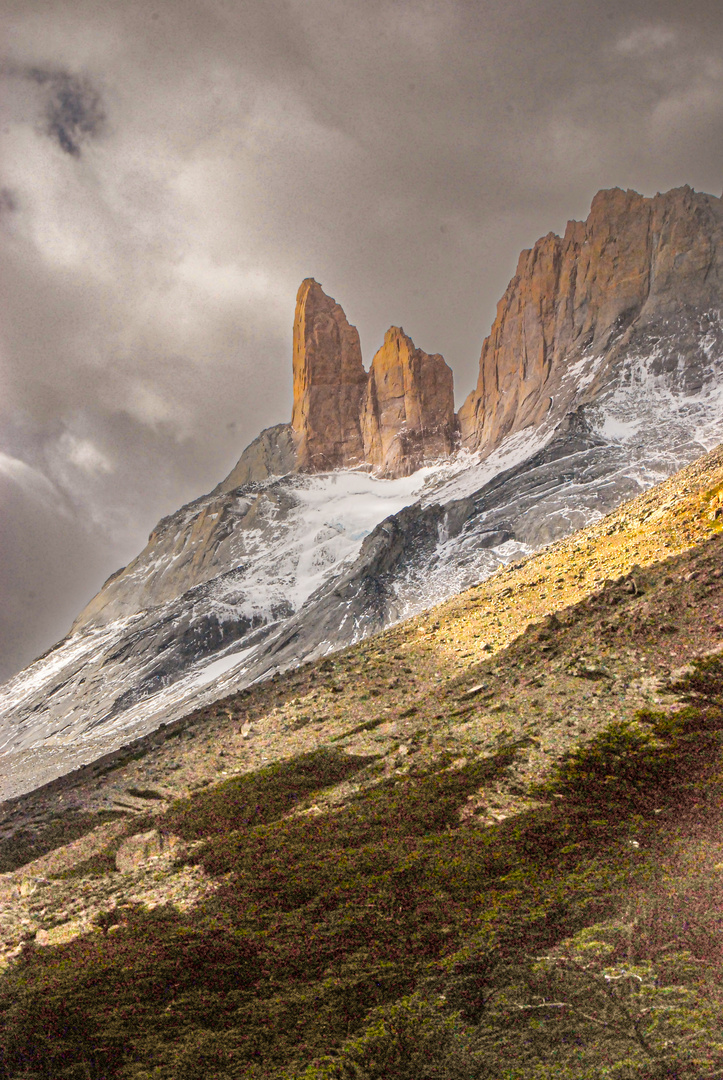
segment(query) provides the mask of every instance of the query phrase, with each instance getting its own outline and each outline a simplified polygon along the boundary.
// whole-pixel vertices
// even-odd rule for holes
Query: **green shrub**
[[[366,731],[370,731],[375,729],[388,721],[388,717],[383,716],[378,718],[370,720],[360,724],[353,728],[334,737],[331,741],[336,742],[359,733]]]
[[[126,788],[128,794],[136,798],[148,800],[164,800],[165,796],[161,793],[153,789],[142,789],[134,787]]]
[[[703,704],[723,708],[723,655],[716,654],[694,661],[693,671],[670,685],[671,692],[675,693],[683,700],[699,705]]]
[[[643,1075],[647,1068],[664,1077],[673,1065],[717,1067],[723,1065],[723,1042],[719,1036],[723,1009],[713,1003],[700,984],[701,966],[689,953],[668,951],[654,960],[647,957],[636,962],[626,955],[635,927],[610,923],[591,926],[541,956],[531,957],[494,1003],[494,1015],[487,1021],[514,1032],[538,1059],[563,1064],[569,1057],[579,1058],[579,1046],[591,1048],[599,1058],[601,1049],[607,1062],[618,1065],[616,1075]]]
[[[566,759],[546,792],[564,797],[488,828],[459,818],[468,796],[505,775],[516,750],[449,768],[412,772],[362,787],[343,804],[315,814],[286,815],[309,795],[366,767],[369,760],[327,750],[300,757],[217,786],[177,805],[161,819],[166,826],[206,839],[192,857],[225,880],[190,913],[115,909],[106,931],[56,948],[27,949],[20,963],[0,977],[0,1018],[5,1056],[0,1079],[76,1077],[93,1080],[178,1080],[180,1076],[276,1080],[307,1077],[503,1078],[521,1080],[612,1077],[613,1065],[620,1080],[648,1077],[623,1035],[615,1042],[594,1022],[557,1023],[528,1009],[541,993],[570,988],[580,1005],[600,1003],[606,968],[644,972],[690,990],[694,997],[666,995],[679,1019],[714,1033],[720,982],[720,895],[700,882],[679,901],[661,891],[660,853],[678,841],[679,810],[711,822],[720,749],[711,705],[689,704],[675,714],[648,712],[629,724],[617,723]],[[634,936],[606,928],[604,942],[614,948],[604,959],[593,989],[576,989],[560,943],[573,938],[573,961],[588,940],[579,932],[609,917],[631,890],[654,889],[662,902],[637,913]],[[706,963],[693,976],[685,954]],[[555,959],[545,971],[540,966],[542,955]],[[658,1058],[672,1063],[675,1047]]]
[[[464,1034],[458,1017],[444,1012],[443,1003],[431,1004],[416,994],[373,1011],[369,1016],[362,1032],[344,1043],[338,1053],[309,1068],[303,1073],[303,1080],[438,1080],[471,1080],[478,1075],[469,1056],[462,1063]]]
[[[67,880],[85,877],[100,877],[117,872],[116,857],[117,845],[112,845],[107,848],[95,854],[68,869],[50,876],[56,880]]]
[[[49,1080],[75,1076],[101,1080],[117,1074],[132,1043],[155,1032],[154,1042],[175,1044],[192,1016],[191,1027],[203,1028],[213,1022],[223,1002],[246,995],[259,975],[258,950],[244,935],[220,926],[193,926],[193,920],[165,907],[149,911],[132,908],[110,913],[107,924],[120,927],[113,936],[91,935],[60,948],[35,950],[3,976],[0,995],[0,1028],[3,1033],[3,1053],[0,1076],[10,1077],[30,1075]]]
[[[222,1035],[212,1031],[194,1031],[185,1037],[180,1045],[174,1050],[172,1064],[174,1080],[232,1080],[232,1074],[226,1070],[233,1065],[233,1058]]]
[[[84,836],[103,823],[128,816],[125,811],[102,811],[95,813],[69,811],[48,819],[32,828],[18,830],[10,836],[0,841],[0,873],[6,873],[18,869],[45,854]]]
[[[310,794],[338,783],[364,768],[373,758],[348,755],[336,750],[319,749],[228,780],[173,804],[164,816],[164,823],[169,830],[189,839],[216,835],[273,821],[285,815]]]
[[[663,786],[669,785],[676,775],[676,763],[669,743],[658,736],[649,726],[637,722],[615,721],[586,744],[576,748],[565,757],[551,780],[541,787],[541,791],[563,796],[572,804],[581,804],[588,808],[617,806],[634,807],[647,804]]]

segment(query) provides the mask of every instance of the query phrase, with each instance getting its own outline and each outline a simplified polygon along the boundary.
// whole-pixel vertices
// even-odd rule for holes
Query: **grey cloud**
[[[84,144],[104,133],[107,117],[100,89],[87,74],[55,67],[19,63],[11,58],[5,58],[0,64],[0,77],[17,85],[8,95],[15,112],[30,114],[37,111],[40,130],[71,157],[80,157]],[[24,106],[18,102],[17,83],[35,87],[39,99],[34,110],[27,100]]]
[[[0,463],[0,504],[2,508],[0,535],[2,554],[0,561],[0,592],[3,601],[0,613],[0,679],[8,677],[54,643],[66,633],[77,611],[78,599],[84,594],[88,599],[104,578],[103,536],[94,533],[75,517],[59,512],[57,493],[49,493],[46,498],[37,481],[28,488],[26,477],[9,475]],[[42,620],[33,617],[33,612],[43,607],[45,614]]]
[[[6,187],[0,187],[0,218],[11,213],[17,209],[17,200],[13,191]]]

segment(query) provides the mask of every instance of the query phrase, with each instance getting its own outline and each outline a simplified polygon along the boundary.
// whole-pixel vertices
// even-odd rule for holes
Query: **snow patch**
[[[192,677],[186,685],[197,687],[203,686],[211,682],[230,671],[239,665],[243,659],[251,650],[244,649],[225,656],[206,665],[199,673]]]

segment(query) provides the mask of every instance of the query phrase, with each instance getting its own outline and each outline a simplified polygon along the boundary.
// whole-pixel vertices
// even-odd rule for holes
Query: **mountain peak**
[[[0,695],[0,759],[9,792],[85,759],[89,745],[99,754],[180,714],[191,702],[212,700],[222,686],[246,685],[353,641],[490,576],[496,567],[591,522],[720,441],[723,434],[723,321],[721,317],[723,208],[719,199],[684,189],[649,198],[616,189],[597,196],[587,221],[568,224],[564,237],[549,234],[523,253],[483,349],[478,388],[462,412],[466,444],[480,453],[409,476],[455,449],[457,436],[452,401],[452,373],[440,355],[425,353],[400,326],[391,326],[366,373],[357,334],[340,305],[311,277],[300,286],[294,325],[294,404],[292,420],[261,433],[217,490],[190,503],[160,522],[145,550],[105,584],[58,646],[2,688]],[[565,582],[561,574],[546,589],[552,602]]]
[[[575,403],[583,403],[578,381],[566,376],[579,363],[594,367],[596,378],[588,383],[592,394],[601,381],[609,380],[625,357],[648,354],[660,336],[660,324],[671,314],[686,310],[689,332],[680,357],[684,364],[700,351],[694,328],[696,321],[719,309],[723,264],[723,218],[720,200],[685,186],[648,199],[634,191],[614,188],[597,192],[585,222],[570,221],[562,238],[551,232],[519,256],[517,270],[497,308],[497,316],[482,349],[478,384],[459,411],[462,444],[489,454],[510,434],[545,423],[553,427]]]
[[[296,468],[303,472],[319,472],[365,465],[380,476],[407,476],[428,461],[449,455],[454,448],[455,422],[452,372],[439,354],[430,355],[419,349],[401,327],[391,326],[367,373],[363,366],[359,337],[355,327],[349,323],[341,306],[311,277],[302,282],[297,297],[293,335],[293,362],[294,396],[291,427],[296,446]]]
[[[362,429],[366,461],[380,474],[398,476],[411,473],[426,463],[450,455],[454,450],[456,426],[454,407],[453,373],[440,354],[430,355],[418,348],[402,328],[393,326],[386,333],[383,344],[373,358],[362,408]]]
[[[361,463],[364,458],[359,419],[359,405],[367,377],[363,366],[358,331],[348,321],[342,307],[311,277],[302,282],[297,295],[293,332],[293,380],[294,394],[291,424],[297,448],[297,465],[300,470],[319,472]]]
[[[298,292],[293,335],[294,398],[291,424],[296,470],[310,473],[365,466],[381,476],[406,476],[428,462],[451,455],[459,443],[488,457],[507,436],[529,429],[553,430],[565,416],[610,380],[626,355],[649,353],[662,321],[683,307],[703,318],[719,308],[723,263],[723,216],[720,199],[683,186],[651,197],[617,187],[600,190],[594,197],[586,221],[569,221],[562,237],[551,232],[520,253],[516,272],[499,304],[491,332],[483,344],[478,381],[456,418],[453,406],[453,376],[441,356],[420,351],[401,326],[391,325],[367,375],[363,365],[359,336],[340,306],[313,277],[304,279]],[[687,359],[695,360],[697,336],[691,331]],[[567,374],[584,370],[582,379]]]

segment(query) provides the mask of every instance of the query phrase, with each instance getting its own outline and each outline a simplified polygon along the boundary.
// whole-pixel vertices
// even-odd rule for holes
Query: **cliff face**
[[[372,363],[362,404],[361,424],[365,459],[380,474],[397,476],[411,473],[428,461],[448,456],[453,452],[456,426],[452,372],[440,354],[430,355],[417,348],[401,328],[391,327]]]
[[[294,395],[291,425],[297,446],[297,468],[310,471],[325,471],[360,464],[364,458],[360,426],[360,401],[368,378],[363,366],[358,332],[347,320],[341,306],[325,294],[317,282],[307,278],[302,284],[297,295],[293,332],[293,381]]]
[[[326,295],[314,279],[305,279],[298,292],[293,333],[293,363],[294,395],[291,429],[296,446],[296,470],[314,472],[368,465],[378,476],[395,477],[409,475],[425,463],[450,454],[454,448],[455,426],[452,372],[438,353],[431,356],[418,349],[401,329],[393,327],[388,332],[368,375],[363,367],[358,332],[348,322],[341,306]]]
[[[650,353],[675,323],[677,354],[659,358],[661,367],[694,365],[707,319],[720,310],[723,285],[723,211],[721,199],[684,187],[650,198],[616,188],[597,193],[585,222],[569,221],[563,237],[550,233],[520,255],[516,272],[499,304],[492,329],[482,348],[478,383],[454,418],[452,373],[441,356],[422,353],[399,328],[391,327],[367,377],[363,369],[358,336],[341,309],[311,278],[299,290],[294,329],[294,401],[292,428],[297,448],[297,468],[307,472],[366,464],[381,476],[401,476],[455,451],[458,430],[463,446],[488,455],[511,433],[557,425],[571,408],[589,401],[614,378],[620,361],[637,354]]]
[[[617,189],[598,192],[586,222],[569,222],[563,238],[550,234],[520,256],[517,271],[498,306],[492,330],[482,348],[478,384],[458,413],[463,444],[473,450],[492,451],[507,434],[540,424],[550,413],[562,417],[579,389],[574,378],[566,378],[577,361],[595,355],[606,358],[596,386],[622,355],[648,334],[649,345],[667,319],[685,312],[692,326],[691,312],[706,313],[720,308],[723,279],[723,218],[720,199],[683,188],[650,198]]]

